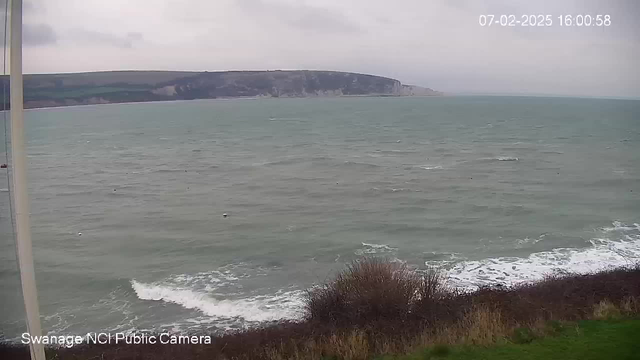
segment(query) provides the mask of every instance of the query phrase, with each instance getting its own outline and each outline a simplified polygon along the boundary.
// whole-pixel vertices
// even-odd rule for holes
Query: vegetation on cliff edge
[[[371,359],[384,355],[423,354],[438,349],[451,348],[455,354],[463,354],[467,346],[484,346],[535,343],[575,326],[571,323],[587,319],[615,319],[636,318],[640,313],[640,265],[588,274],[550,275],[541,281],[512,287],[500,286],[487,286],[471,292],[448,287],[441,274],[436,271],[417,272],[399,263],[370,258],[355,262],[329,282],[308,291],[304,319],[299,321],[288,321],[215,337],[211,345],[89,345],[47,350],[49,359],[263,359],[273,360],[294,359],[341,359],[360,360]],[[0,349],[0,357],[28,360],[28,348],[5,346]],[[587,340],[573,337],[566,340],[567,346]],[[635,329],[638,323],[633,323],[630,327]]]

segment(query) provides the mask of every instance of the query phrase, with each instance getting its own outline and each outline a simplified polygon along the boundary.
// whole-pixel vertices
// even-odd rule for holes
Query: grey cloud
[[[71,38],[79,43],[91,45],[107,45],[122,48],[132,48],[135,43],[143,40],[143,34],[136,32],[130,32],[123,36],[102,32],[83,29],[76,29],[71,32]]]
[[[55,32],[51,26],[46,24],[23,24],[23,45],[28,46],[38,46],[54,44],[57,42],[57,36]]]
[[[141,41],[143,40],[143,36],[141,33],[137,32],[128,32],[126,36],[126,37],[132,41]]]
[[[184,0],[29,0],[36,9],[25,17],[26,23],[51,25],[57,34],[57,46],[25,46],[25,72],[87,71],[117,69],[216,70],[251,69],[327,69],[373,73],[448,92],[533,93],[552,93],[568,95],[640,96],[640,73],[636,64],[640,54],[640,0],[402,0],[395,2],[379,0],[189,0],[186,6]],[[554,22],[552,27],[481,27],[478,22],[479,14],[553,14]],[[585,28],[559,26],[557,18],[561,14],[611,14],[612,26]],[[76,59],[86,56],[88,47],[94,56],[80,62]],[[133,29],[140,32],[128,34],[122,29]]]
[[[294,4],[279,2],[260,0],[237,0],[237,4],[245,11],[253,15],[259,19],[274,21],[281,23],[300,30],[324,32],[357,32],[361,30],[356,24],[343,14],[327,8],[316,7],[304,4]]]

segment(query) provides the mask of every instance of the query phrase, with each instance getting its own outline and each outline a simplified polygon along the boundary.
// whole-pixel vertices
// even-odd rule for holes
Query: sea
[[[53,336],[99,332],[163,331],[189,333],[237,330],[283,319],[302,318],[306,290],[331,279],[350,262],[368,256],[382,257],[422,271],[434,267],[446,274],[449,285],[471,290],[483,285],[524,283],[559,273],[583,273],[636,263],[640,258],[640,100],[519,97],[446,96],[442,97],[369,97],[221,100],[120,104],[27,110],[25,115],[28,161],[28,181],[38,296],[44,332]],[[0,339],[11,341],[27,330],[14,244],[7,169],[0,169]],[[0,163],[5,157],[4,146],[0,146]]]

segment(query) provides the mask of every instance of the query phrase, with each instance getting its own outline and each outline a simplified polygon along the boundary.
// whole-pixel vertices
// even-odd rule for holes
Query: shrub
[[[322,322],[334,325],[357,326],[383,321],[394,322],[406,320],[409,316],[413,305],[418,296],[418,292],[422,285],[419,277],[414,271],[410,271],[405,265],[376,258],[370,258],[352,262],[345,271],[339,274],[331,281],[317,288],[310,290],[307,295],[306,308],[308,319],[313,322]]]
[[[420,285],[417,298],[412,311],[413,317],[420,320],[425,325],[431,327],[444,324],[451,323],[461,320],[463,314],[472,308],[470,299],[465,292],[451,288],[446,285],[446,280],[441,272],[436,269],[431,268],[424,273],[420,281]]]
[[[370,356],[369,349],[370,347],[366,336],[364,333],[356,331],[344,336],[339,336],[335,335],[331,336],[328,344],[330,350],[336,358],[347,360],[367,360]]]
[[[594,306],[593,314],[594,318],[606,320],[611,319],[617,319],[621,318],[621,312],[619,308],[609,301],[603,300]]]
[[[626,315],[636,315],[640,314],[640,297],[635,297],[629,296],[625,298],[624,298],[621,304],[621,308]]]
[[[507,337],[509,330],[499,310],[493,309],[486,306],[478,306],[467,313],[460,325],[461,327],[462,338],[463,342],[478,345],[486,345],[495,343]]]
[[[430,267],[424,274],[420,282],[419,293],[419,302],[428,302],[437,300],[447,295],[450,291],[445,287],[444,280],[442,273],[435,269]]]

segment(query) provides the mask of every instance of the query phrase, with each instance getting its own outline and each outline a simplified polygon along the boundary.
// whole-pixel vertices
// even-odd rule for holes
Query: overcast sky
[[[405,83],[421,85],[448,92],[523,93],[571,95],[640,97],[640,1],[630,0],[547,0],[491,0],[485,1],[463,0],[108,0],[26,0],[24,12],[24,69],[26,73],[74,72],[104,70],[199,70],[298,69],[337,70],[368,73],[396,78]],[[478,22],[480,14],[515,14],[517,19],[526,14],[553,14],[553,25],[549,27],[481,27]],[[557,16],[561,14],[611,14],[611,27],[560,27]]]

